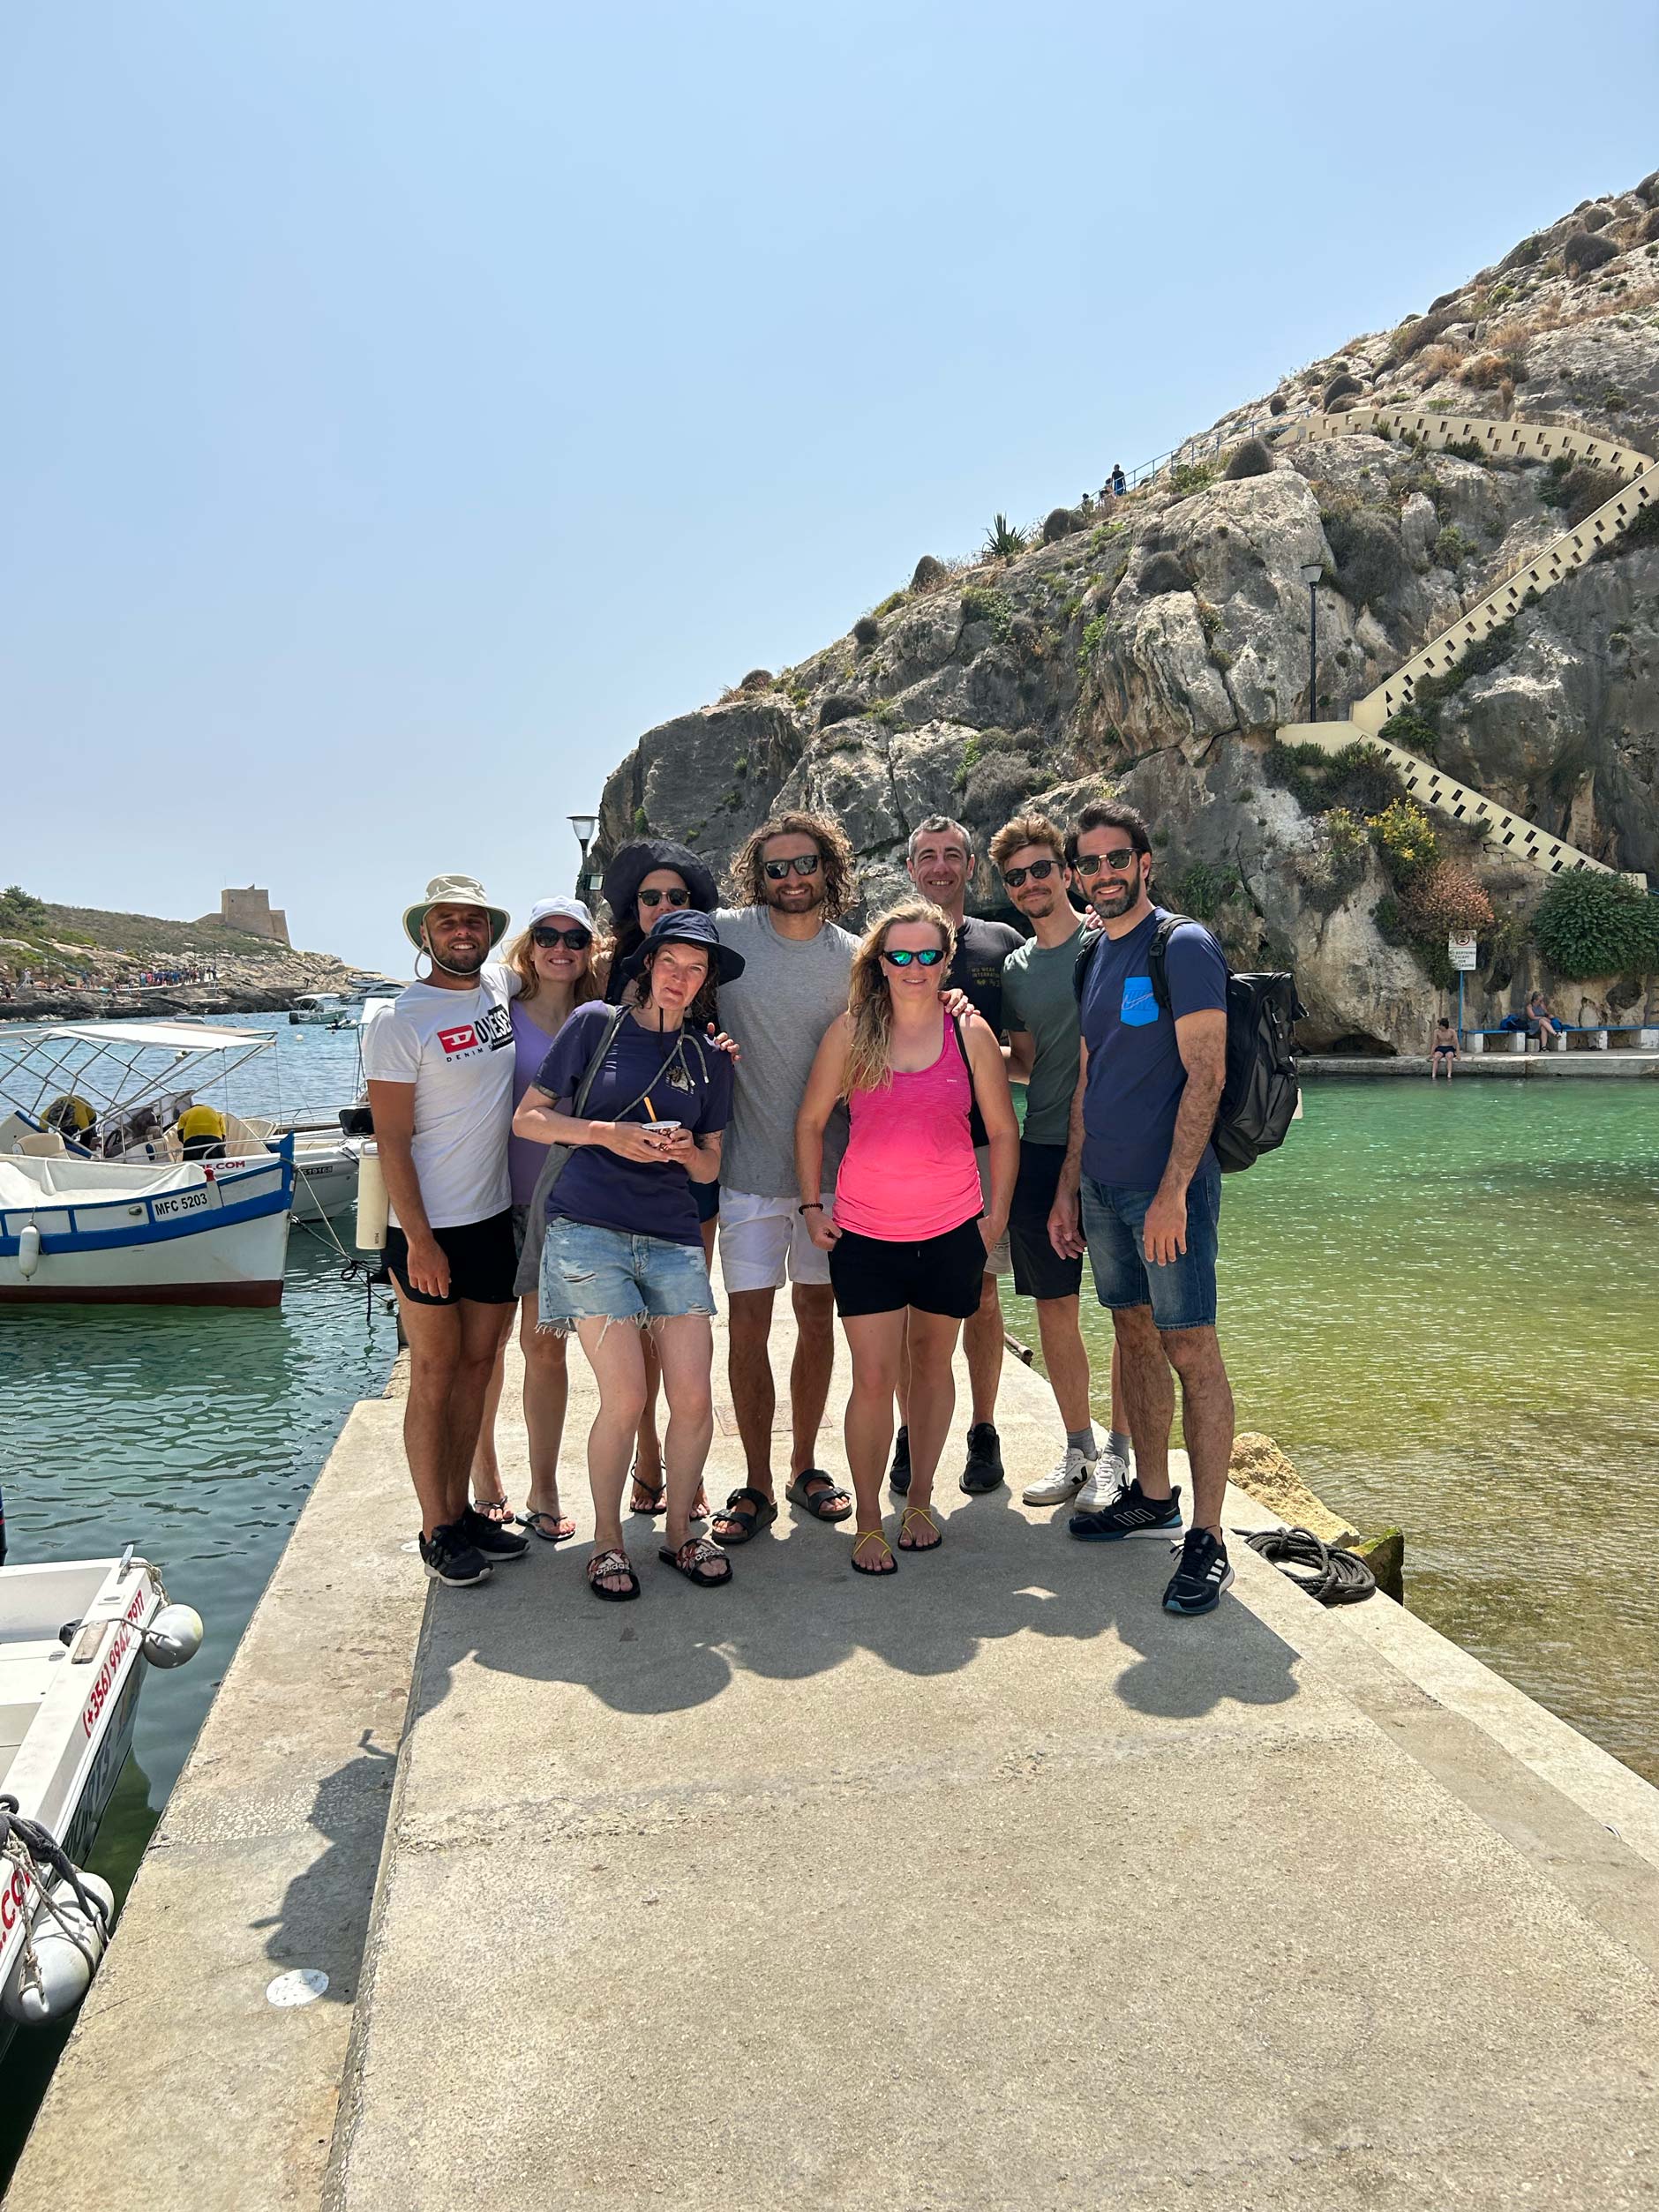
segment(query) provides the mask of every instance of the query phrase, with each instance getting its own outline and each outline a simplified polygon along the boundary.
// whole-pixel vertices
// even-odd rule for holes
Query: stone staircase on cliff
[[[1475,645],[1625,532],[1659,496],[1659,470],[1648,454],[1582,431],[1555,425],[1445,415],[1395,407],[1371,407],[1336,415],[1311,414],[1281,425],[1280,444],[1343,438],[1366,430],[1408,438],[1436,449],[1473,443],[1492,456],[1545,461],[1565,457],[1594,464],[1625,479],[1619,490],[1580,521],[1515,566],[1478,602],[1350,709],[1345,720],[1284,724],[1277,734],[1285,744],[1311,743],[1332,754],[1361,739],[1371,742],[1400,775],[1410,797],[1454,821],[1485,827],[1490,851],[1505,851],[1548,875],[1579,870],[1613,874],[1615,870],[1381,736],[1387,721],[1411,703],[1418,682],[1453,670]],[[1629,877],[1645,889],[1645,876]]]

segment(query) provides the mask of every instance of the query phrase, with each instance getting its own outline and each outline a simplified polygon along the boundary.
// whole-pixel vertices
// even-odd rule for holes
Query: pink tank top
[[[850,1095],[851,1136],[837,1182],[834,1218],[841,1228],[885,1241],[913,1242],[945,1233],[981,1213],[982,1199],[969,1124],[973,1087],[958,1039],[944,1021],[940,1054],[928,1068],[912,1072],[893,1071],[886,1086]]]

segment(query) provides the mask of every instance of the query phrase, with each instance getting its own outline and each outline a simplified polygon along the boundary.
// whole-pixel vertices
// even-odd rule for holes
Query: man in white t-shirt
[[[363,1035],[363,1054],[377,1146],[392,1210],[385,1257],[396,1287],[411,1362],[404,1423],[406,1453],[422,1513],[420,1555],[428,1577],[456,1587],[488,1580],[494,1559],[523,1557],[529,1541],[480,1516],[469,1502],[469,1474],[493,1363],[514,1309],[516,1258],[511,1221],[507,1151],[514,1054],[509,1001],[520,986],[515,971],[487,961],[508,926],[507,911],[492,905],[475,878],[440,874],[403,916],[404,933],[432,964]]]

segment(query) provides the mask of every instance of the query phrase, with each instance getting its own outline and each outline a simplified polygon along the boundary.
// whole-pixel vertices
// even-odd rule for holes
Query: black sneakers
[[[529,1539],[492,1520],[469,1504],[454,1529],[463,1542],[492,1562],[523,1558],[529,1549]]]
[[[900,1425],[897,1431],[888,1479],[890,1488],[901,1496],[908,1492],[911,1481],[911,1468],[907,1426]]]
[[[1155,1533],[1180,1526],[1180,1488],[1175,1486],[1167,1498],[1148,1498],[1137,1478],[1108,1505],[1097,1511],[1075,1512],[1068,1520],[1069,1533],[1080,1541],[1112,1541]]]
[[[452,1587],[471,1586],[491,1579],[493,1567],[468,1540],[462,1524],[436,1526],[430,1539],[423,1534],[419,1541],[419,1555],[428,1578]]]
[[[1216,1608],[1221,1594],[1235,1579],[1223,1543],[1202,1527],[1189,1531],[1180,1548],[1179,1564],[1164,1593],[1163,1607],[1168,1612],[1186,1616],[1204,1614]]]
[[[987,1421],[972,1425],[968,1432],[968,1454],[958,1487],[968,1495],[987,1494],[1002,1484],[1005,1479],[1000,1450],[1000,1440],[995,1427]]]

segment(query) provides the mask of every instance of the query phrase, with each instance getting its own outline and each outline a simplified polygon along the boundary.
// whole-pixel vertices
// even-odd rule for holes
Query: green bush
[[[1421,677],[1414,681],[1411,706],[1420,717],[1432,717],[1444,700],[1458,692],[1469,681],[1505,664],[1518,647],[1515,617],[1496,625],[1485,635],[1469,645],[1458,663],[1443,674]]]
[[[884,618],[906,603],[909,596],[907,589],[900,589],[890,594],[874,608],[873,614],[879,619]]]
[[[1011,604],[1006,595],[984,586],[969,586],[962,594],[961,612],[964,626],[977,623],[990,623],[1000,635],[1005,632],[1012,616]]]
[[[1402,797],[1395,799],[1370,819],[1369,832],[1372,842],[1397,889],[1402,889],[1435,864],[1440,855],[1438,836],[1425,810]]]
[[[1453,569],[1476,554],[1478,548],[1453,524],[1441,529],[1433,542],[1432,557],[1439,566]]]
[[[1405,708],[1391,717],[1380,733],[1382,739],[1403,750],[1430,761],[1436,761],[1440,732],[1412,708]]]
[[[1633,521],[1618,536],[1611,539],[1603,546],[1598,559],[1614,559],[1626,551],[1659,544],[1659,499],[1641,509]]]
[[[1374,510],[1359,508],[1350,513],[1334,512],[1325,517],[1326,533],[1337,566],[1339,589],[1355,605],[1385,602],[1403,586],[1411,572],[1395,522]]]
[[[646,810],[642,804],[634,808],[632,819],[632,826],[636,835],[643,835],[649,831],[649,822]]]
[[[1010,560],[1025,551],[1026,543],[1024,531],[1011,524],[1004,514],[999,513],[995,516],[993,524],[987,534],[984,550],[987,558]]]
[[[949,572],[944,563],[930,554],[926,554],[920,559],[913,572],[910,588],[911,591],[924,591],[933,589],[948,579]]]
[[[8,928],[37,928],[42,926],[48,919],[45,903],[16,883],[0,891],[0,925]]]
[[[880,623],[872,613],[860,616],[852,626],[852,635],[859,648],[867,650],[874,647],[879,641],[881,634]]]
[[[1563,456],[1550,463],[1539,485],[1539,497],[1543,503],[1561,510],[1565,529],[1574,529],[1621,489],[1623,481],[1618,474],[1593,464]]]
[[[830,693],[820,704],[816,727],[822,730],[862,715],[865,709],[865,701],[854,694]]]
[[[1199,921],[1210,923],[1230,897],[1242,888],[1242,878],[1236,867],[1214,866],[1201,860],[1193,862],[1173,887],[1172,909]]]
[[[1214,478],[1214,469],[1212,464],[1194,462],[1175,462],[1169,468],[1167,479],[1170,491],[1177,499],[1195,494],[1208,487]]]
[[[1616,259],[1618,251],[1611,242],[1592,231],[1581,229],[1569,236],[1563,248],[1563,265],[1569,274],[1575,276],[1583,276]]]
[[[1245,439],[1234,449],[1227,461],[1224,472],[1225,481],[1239,481],[1271,473],[1273,466],[1272,451],[1261,439],[1253,437]]]
[[[1475,439],[1448,439],[1439,450],[1449,456],[1476,464],[1484,463],[1489,458],[1486,449]],[[1453,408],[1439,411],[1458,411]]]
[[[1080,675],[1085,676],[1093,660],[1107,626],[1107,617],[1102,612],[1093,617],[1084,627],[1078,655],[1077,665]]]
[[[1534,917],[1533,937],[1553,974],[1565,980],[1581,980],[1611,975],[1650,976],[1659,972],[1659,902],[1615,876],[1583,870],[1557,876],[1550,883]]]

